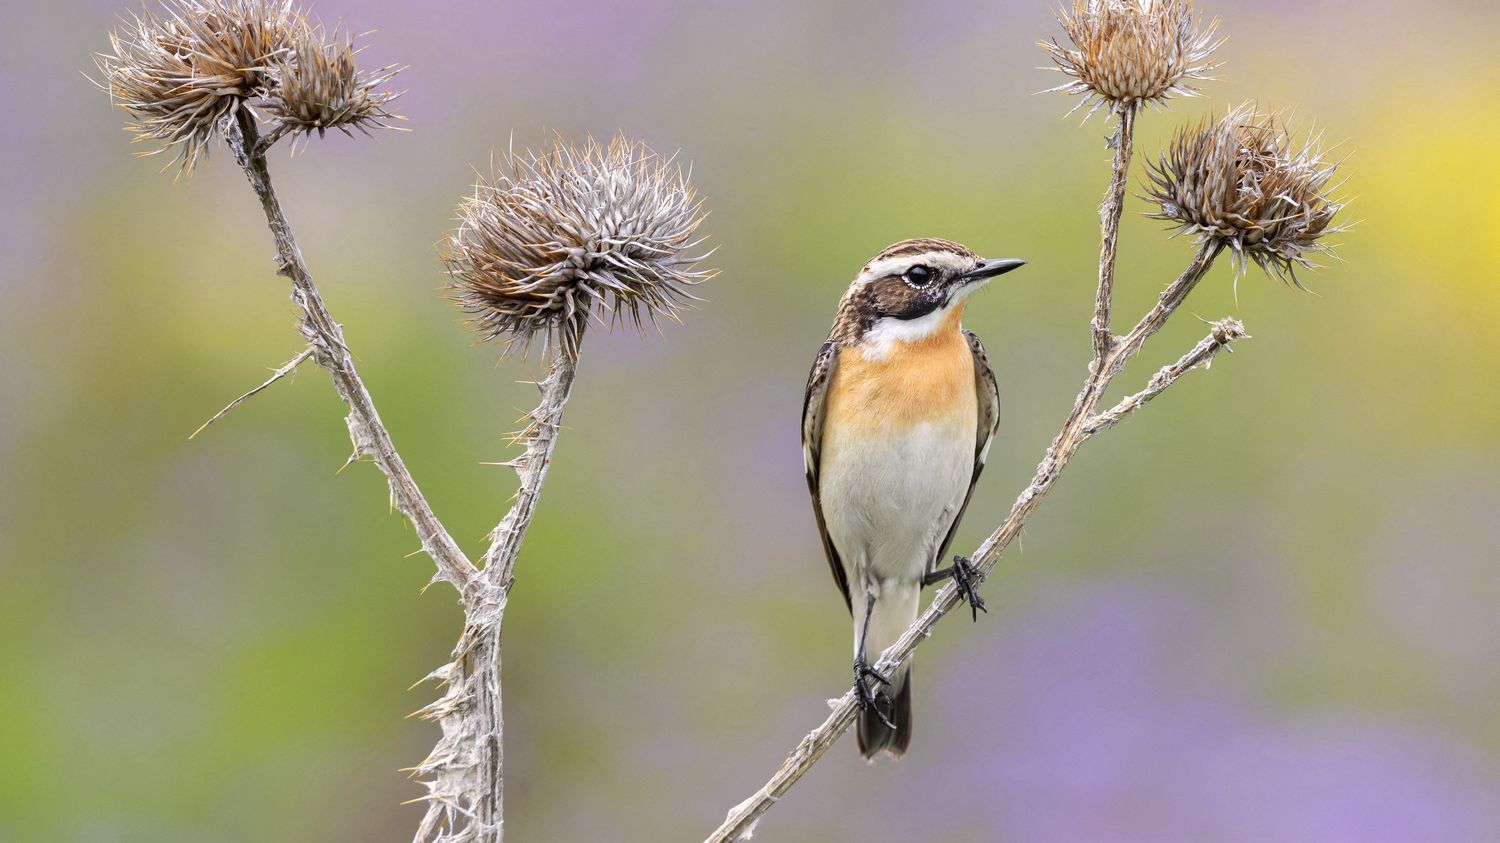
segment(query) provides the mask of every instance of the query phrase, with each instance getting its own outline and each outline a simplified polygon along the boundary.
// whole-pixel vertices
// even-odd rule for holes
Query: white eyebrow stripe
[[[951,270],[966,270],[971,263],[971,259],[946,251],[930,251],[917,254],[904,255],[873,261],[862,270],[861,278],[866,281],[900,272],[912,266],[923,264]]]

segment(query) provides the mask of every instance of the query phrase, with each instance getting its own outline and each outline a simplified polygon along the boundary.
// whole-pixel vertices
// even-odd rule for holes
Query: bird
[[[856,729],[858,752],[871,762],[885,753],[900,759],[911,745],[911,661],[886,676],[870,666],[915,621],[922,588],[951,578],[976,619],[985,605],[976,590],[978,574],[970,560],[956,556],[949,567],[939,568],[976,486],[998,427],[1000,408],[998,384],[979,338],[961,326],[970,296],[995,277],[1025,265],[1023,259],[983,259],[965,246],[940,238],[917,238],[894,243],[866,263],[842,295],[831,331],[818,351],[807,382],[802,420],[803,461],[823,550],[854,623],[854,689],[859,707]]]

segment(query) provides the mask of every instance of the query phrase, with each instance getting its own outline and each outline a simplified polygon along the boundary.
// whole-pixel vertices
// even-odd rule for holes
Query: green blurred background
[[[869,254],[904,236],[942,236],[1032,264],[989,288],[966,321],[986,342],[1005,396],[1004,432],[957,543],[970,549],[1009,509],[1085,375],[1099,200],[1107,178],[1106,121],[1069,119],[1034,42],[1057,31],[1045,3],[553,2],[385,2],[318,2],[319,16],[371,34],[366,63],[409,62],[400,108],[414,132],[318,142],[272,165],[302,246],[404,456],[450,530],[474,553],[514,489],[504,434],[532,398],[529,368],[472,341],[445,300],[433,247],[491,149],[622,130],[691,159],[723,275],[704,291],[709,302],[660,336],[590,335],[565,435],[522,561],[506,625],[507,821],[513,840],[698,840],[769,774],[848,682],[849,624],[820,552],[801,474],[797,424],[804,376],[843,287]],[[1254,338],[1085,450],[986,586],[990,615],[946,624],[918,656],[918,736],[906,762],[866,767],[842,744],[761,823],[769,841],[1475,841],[1500,839],[1500,336],[1500,167],[1495,163],[1498,13],[1487,2],[1221,2],[1223,80],[1140,120],[1139,151],[1153,155],[1178,121],[1251,98],[1340,144],[1355,227],[1307,294],[1221,267],[1121,382],[1132,387],[1205,333],[1193,316],[1243,318]],[[406,716],[433,696],[410,685],[443,661],[461,621],[450,589],[421,590],[431,567],[369,464],[338,471],[350,447],[326,375],[309,366],[189,443],[189,431],[298,350],[293,313],[253,196],[223,150],[175,186],[158,161],[132,159],[120,115],[80,74],[124,7],[115,0],[7,6],[1,13],[0,416],[0,841],[408,840],[421,791],[398,770],[422,759],[437,730]],[[1142,311],[1191,250],[1133,213],[1123,227],[1121,319]]]

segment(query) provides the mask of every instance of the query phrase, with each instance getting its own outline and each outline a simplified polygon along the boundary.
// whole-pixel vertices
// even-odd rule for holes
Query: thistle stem
[[[350,408],[346,420],[356,457],[370,457],[388,479],[393,503],[414,525],[423,549],[437,566],[437,578],[452,583],[462,594],[471,589],[477,571],[433,512],[400,457],[359,374],[338,323],[333,319],[312,279],[274,189],[255,118],[243,104],[236,109],[234,123],[225,136],[260,201],[276,245],[281,274],[291,279],[292,299],[302,313],[298,328],[313,350],[314,359],[330,373],[335,390]]]
[[[582,340],[581,329],[570,350],[560,338],[551,343],[551,356],[548,373],[538,384],[541,394],[540,403],[526,416],[527,428],[517,437],[524,443],[525,453],[511,463],[520,478],[520,485],[515,502],[491,535],[492,542],[484,557],[485,576],[493,584],[508,592],[513,579],[513,571],[551,463],[561,426],[563,412],[576,376],[578,347]]]
[[[463,739],[451,742],[450,750],[467,759],[459,768],[476,766],[485,785],[479,792],[471,828],[480,833],[476,840],[498,843],[503,839],[504,758],[501,637],[504,612],[514,577],[514,570],[528,528],[534,516],[561,429],[562,415],[576,375],[577,359],[561,341],[553,343],[548,374],[538,384],[542,396],[537,407],[527,415],[527,427],[516,437],[524,443],[525,453],[511,462],[521,480],[515,502],[491,535],[492,542],[484,557],[482,599],[473,610],[466,610],[467,629],[453,657],[463,684],[467,685],[474,703],[472,712],[443,715],[457,718],[456,728]],[[441,800],[429,801],[428,815],[435,818],[448,810]],[[416,841],[442,840],[420,833]],[[443,745],[449,743],[450,729],[445,724]]]
[[[1117,131],[1109,142],[1114,150],[1111,180],[1100,208],[1101,240],[1097,293],[1093,318],[1091,323],[1095,361],[1102,362],[1115,342],[1111,329],[1111,310],[1119,228],[1133,147],[1133,134],[1137,104],[1131,103],[1121,107],[1118,113]]]
[[[1090,418],[1082,430],[1087,434],[1092,435],[1116,424],[1162,393],[1165,389],[1192,370],[1200,367],[1207,368],[1218,353],[1227,350],[1231,343],[1247,337],[1243,323],[1233,318],[1225,318],[1213,324],[1209,334],[1179,360],[1160,369],[1141,391],[1125,398],[1109,410],[1100,412]]]

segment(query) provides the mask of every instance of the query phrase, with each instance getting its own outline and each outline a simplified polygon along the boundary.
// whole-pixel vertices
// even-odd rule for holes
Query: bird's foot
[[[985,602],[976,589],[983,580],[983,576],[970,559],[960,556],[955,556],[953,565],[948,568],[933,572],[924,578],[923,585],[929,585],[951,578],[960,597],[968,603],[973,620],[977,622],[977,616],[980,611],[987,611]]]
[[[854,675],[853,687],[859,707],[863,710],[873,710],[880,719],[888,728],[895,729],[895,725],[882,708],[878,691],[880,685],[890,686],[891,682],[888,677],[871,667],[862,656],[856,658],[853,669]],[[873,683],[866,683],[868,678]]]

